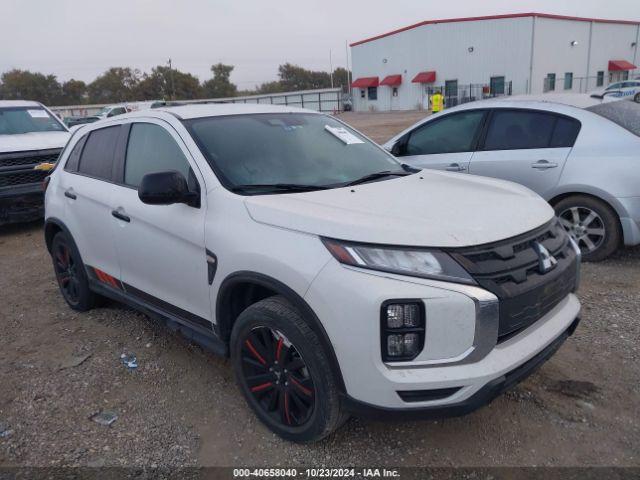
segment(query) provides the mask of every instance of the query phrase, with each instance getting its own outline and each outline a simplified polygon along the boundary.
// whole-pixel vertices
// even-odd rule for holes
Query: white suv
[[[579,250],[557,222],[550,206],[530,190],[506,181],[411,169],[334,117],[300,109],[254,105],[193,105],[134,112],[84,127],[73,135],[47,185],[45,238],[63,297],[74,310],[90,309],[99,295],[122,301],[165,321],[169,326],[219,354],[230,356],[241,391],[259,418],[276,433],[295,442],[320,439],[339,426],[349,414],[427,417],[464,414],[486,403],[548,358],[577,326],[580,305],[574,293],[579,277]]]

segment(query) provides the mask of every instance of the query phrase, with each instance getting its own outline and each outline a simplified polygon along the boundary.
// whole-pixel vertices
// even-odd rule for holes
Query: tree
[[[307,70],[299,66],[288,63],[279,66],[278,71],[279,80],[261,84],[257,89],[257,93],[266,94],[293,91],[319,89],[331,87],[331,76],[329,72]],[[347,70],[343,68],[334,69],[333,80],[334,87],[341,87],[347,85]]]
[[[0,79],[0,98],[8,100],[31,100],[38,101],[44,104],[51,105],[59,104],[62,96],[62,89],[60,84],[54,75],[45,75],[41,73],[35,73],[24,70],[16,69],[3,73]]]
[[[351,78],[351,72],[344,68],[339,67],[334,70],[333,75],[333,79],[334,87],[344,87],[349,85],[349,80],[347,80]]]
[[[79,80],[72,79],[62,83],[62,94],[61,103],[67,105],[76,105],[86,103],[87,87],[86,83]]]
[[[140,71],[126,67],[113,67],[105,72],[88,85],[87,89],[90,103],[115,103],[131,101],[135,100],[137,86],[140,81]]]
[[[199,98],[202,94],[202,89],[198,78],[188,73],[181,72],[175,69],[170,69],[166,66],[158,66],[153,68],[151,74],[144,74],[141,80],[136,87],[136,98],[140,100],[187,100]]]
[[[230,76],[235,66],[219,63],[210,67],[213,74],[213,78],[208,80],[203,83],[203,93],[206,98],[219,98],[232,97],[237,95],[237,87],[230,80]]]

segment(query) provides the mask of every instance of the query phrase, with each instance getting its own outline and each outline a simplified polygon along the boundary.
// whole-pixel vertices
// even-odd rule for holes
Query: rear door
[[[570,117],[540,110],[510,109],[492,109],[486,128],[478,148],[471,160],[469,172],[473,174],[509,180],[526,186],[546,198],[558,182],[565,163],[580,130],[580,122]]]
[[[203,178],[186,146],[173,127],[163,121],[155,119],[146,119],[126,125],[129,130],[127,146],[122,153],[112,220],[117,241],[122,273],[121,277],[127,292],[136,297],[172,313],[196,326],[211,328],[211,309],[208,287],[208,267],[204,239],[206,204],[204,197],[206,191]],[[142,203],[138,196],[138,188],[144,175],[167,170],[178,171],[187,179],[191,190],[201,194],[200,207],[195,207],[184,204],[162,205],[150,205]]]
[[[420,125],[400,139],[394,150],[395,155],[402,157],[402,161],[417,168],[425,168],[467,173],[472,155],[477,143],[486,113],[486,110],[466,110],[440,116]]]
[[[120,271],[113,232],[111,212],[113,203],[114,188],[113,181],[114,152],[120,138],[121,126],[117,125],[91,131],[75,145],[64,168],[70,174],[61,176],[61,185],[65,198],[65,223],[71,233],[86,266],[96,268],[116,278],[120,277]]]

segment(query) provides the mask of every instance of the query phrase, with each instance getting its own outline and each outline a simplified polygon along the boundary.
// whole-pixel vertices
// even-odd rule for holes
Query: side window
[[[481,110],[473,110],[449,115],[433,122],[429,122],[411,133],[405,148],[405,155],[423,155],[449,153],[464,152],[471,151],[474,147],[474,142],[485,112]]]
[[[548,148],[555,123],[555,116],[547,113],[528,111],[494,110],[486,136],[484,150],[500,150],[523,149]]]
[[[162,127],[154,124],[146,123],[134,123],[131,128],[126,155],[124,177],[125,184],[135,187],[139,186],[144,175],[151,173],[171,170],[180,172],[189,182],[190,179],[190,166],[182,151],[171,135]]]
[[[87,139],[80,159],[78,172],[100,179],[111,180],[112,176],[112,166],[114,157],[114,153],[120,130],[120,125],[91,131]]]
[[[80,157],[82,150],[87,138],[87,135],[84,135],[75,145],[68,158],[65,164],[64,170],[70,172],[77,172],[78,168]]]
[[[576,120],[564,117],[557,117],[555,126],[550,145],[551,148],[558,148],[573,147],[574,144],[580,130],[581,126],[580,122]]]

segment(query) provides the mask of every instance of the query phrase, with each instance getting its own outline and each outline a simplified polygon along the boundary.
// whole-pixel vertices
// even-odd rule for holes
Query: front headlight
[[[404,275],[470,284],[476,284],[470,274],[446,253],[435,249],[392,247],[377,245],[361,244],[330,239],[322,239],[323,243],[333,256],[341,263],[358,267]]]

